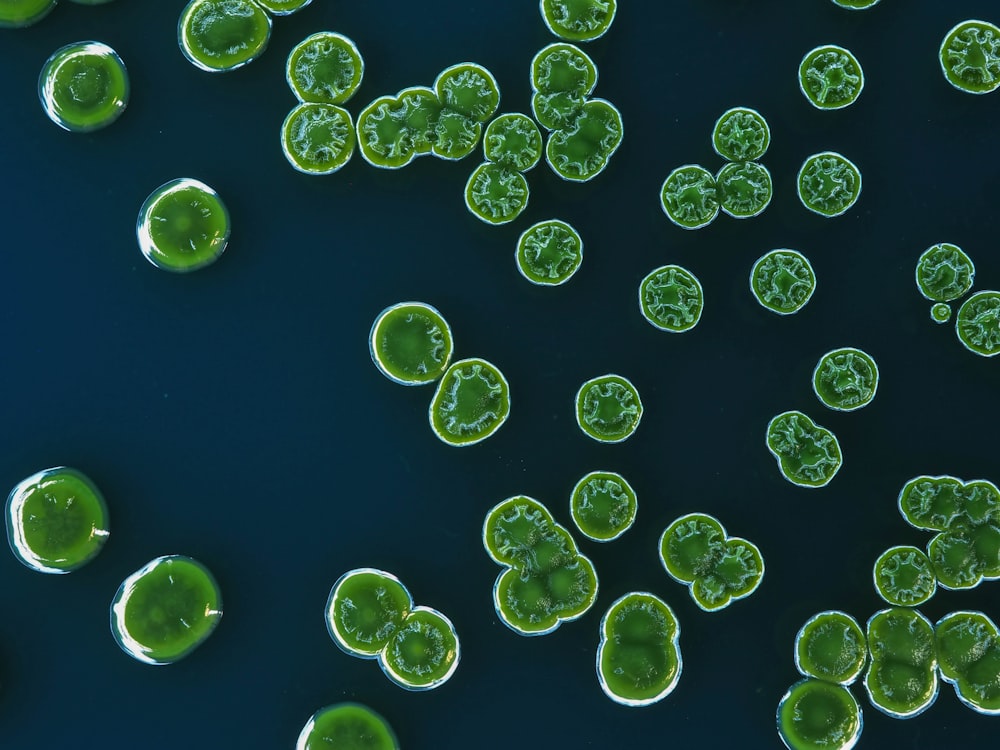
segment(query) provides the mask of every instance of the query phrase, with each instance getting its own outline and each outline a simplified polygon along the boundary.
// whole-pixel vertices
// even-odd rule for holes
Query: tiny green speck
[[[530,189],[526,179],[519,171],[515,171],[496,163],[487,161],[479,165],[472,173],[467,182],[464,194],[467,208],[475,216],[488,224],[499,225],[511,222],[527,207],[530,194]]]

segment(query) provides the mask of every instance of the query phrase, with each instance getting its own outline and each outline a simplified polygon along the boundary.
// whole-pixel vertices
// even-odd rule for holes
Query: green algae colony
[[[372,360],[380,372],[394,382],[404,385],[424,385],[438,380],[448,368],[454,348],[451,327],[436,308],[421,302],[401,302],[386,308],[375,319],[369,337],[369,349]]]
[[[811,298],[816,288],[816,278],[812,266],[806,257],[797,251],[784,249],[776,249],[764,254],[753,264],[750,274],[750,288],[756,300],[765,308],[780,315],[789,315],[798,312]]]
[[[591,41],[604,35],[610,27],[615,17],[617,6],[617,0],[540,0],[540,10],[545,24],[549,31],[558,37],[570,41]]]
[[[587,474],[575,486],[570,497],[570,511],[574,522],[583,535],[592,540],[602,542],[612,541],[626,532],[635,521],[637,510],[637,499],[635,491],[621,475],[615,472],[595,471]]]
[[[447,444],[455,446],[466,446],[478,443],[494,434],[506,421],[510,412],[511,402],[508,382],[496,366],[482,359],[471,358],[457,361],[450,365],[441,378],[431,402],[429,413],[431,427],[437,437]]]
[[[699,280],[688,270],[676,265],[667,265],[655,269],[642,279],[639,288],[639,303],[641,312],[646,321],[658,329],[673,333],[685,332],[695,327],[699,321],[704,307],[704,293]]]
[[[941,618],[934,626],[935,641],[941,678],[954,686],[957,697],[964,704],[978,713],[989,715],[1000,715],[1000,681],[996,678],[1000,671],[1000,631],[992,620],[981,612],[958,611]]]
[[[355,150],[356,140],[354,125],[350,113],[344,108],[330,104],[306,102],[294,107],[284,121],[281,130],[281,143],[283,153],[293,168],[305,174],[318,175],[327,175],[338,171],[349,161]]]
[[[676,168],[667,176],[661,188],[660,195],[661,208],[671,221],[682,228],[692,230],[704,227],[711,223],[719,213],[721,205],[715,178],[709,170],[697,164],[688,164]]]
[[[851,692],[844,686],[812,678],[805,678],[792,686],[779,702],[777,713],[778,736],[789,750],[815,750],[819,748],[829,748],[833,750],[849,750],[855,746],[861,734],[863,724],[861,709]]]
[[[178,39],[182,53],[197,68],[210,72],[226,72],[240,68],[258,58],[265,50],[269,42],[272,28],[271,16],[252,0],[193,0],[182,11],[178,24]]]
[[[864,687],[873,706],[891,717],[903,719],[919,715],[933,704],[939,692],[938,667],[934,628],[930,621],[916,610],[904,608],[881,610],[870,618],[867,625],[867,640],[872,660],[864,679]]]
[[[838,411],[853,411],[868,405],[875,397],[879,381],[879,371],[873,358],[861,350],[849,347],[829,351],[821,356],[813,374],[813,389],[818,399],[828,408]]]
[[[180,178],[165,183],[150,194],[141,208],[137,220],[136,231],[140,250],[150,263],[164,270],[182,273],[193,271],[211,264],[219,258],[227,246],[230,233],[229,213],[217,192],[206,184],[194,179]]]
[[[286,63],[286,81],[299,101],[332,104],[343,104],[351,98],[362,82],[364,71],[363,59],[355,43],[346,36],[333,32],[319,32],[311,35],[295,46],[289,54]]]
[[[533,284],[544,286],[557,286],[566,283],[581,266],[583,258],[583,242],[578,232],[566,222],[554,219],[536,223],[524,231],[519,237],[515,254],[515,261],[520,274]]]
[[[577,424],[584,433],[598,442],[609,443],[619,443],[629,438],[635,431],[640,423],[643,411],[642,402],[634,385],[626,378],[612,373],[587,380],[579,389],[575,398]]]
[[[950,243],[938,243],[925,250],[918,259],[915,275],[918,288],[926,299],[936,302],[948,302],[956,300],[968,293],[972,287],[975,276],[975,267],[970,257],[959,247]]]
[[[799,198],[807,209],[822,216],[830,218],[841,215],[850,209],[856,202],[860,194],[862,186],[861,172],[854,163],[839,153],[828,151],[812,155],[805,160],[799,172],[797,185]]]
[[[930,560],[926,554],[918,548],[906,545],[890,547],[878,557],[873,568],[873,575],[876,591],[885,601],[894,606],[916,606],[925,602],[933,596],[937,587],[937,579]]]
[[[961,305],[956,316],[956,333],[961,344],[971,352],[984,357],[992,357],[1000,353],[1000,292],[992,291],[981,291],[972,295]]]
[[[38,83],[39,98],[48,117],[60,127],[73,132],[88,132],[108,126],[120,117],[128,102],[130,90],[129,78],[124,63],[112,48],[102,43],[89,41],[70,44],[62,47],[52,54],[43,66]]]
[[[720,116],[713,127],[712,140],[713,148],[718,155],[731,162],[749,162],[759,160],[770,146],[770,130],[767,121],[757,110],[745,107],[736,107],[728,110]]]
[[[311,716],[301,731],[296,743],[295,750],[399,750],[399,743],[389,723],[380,715],[368,707],[361,704],[346,702],[324,707]]]
[[[864,86],[864,75],[860,65],[855,56],[849,51],[836,45],[825,45],[813,49],[804,56],[799,68],[799,84],[802,92],[813,106],[819,109],[831,110],[844,108],[854,103],[859,96]]]
[[[798,632],[795,639],[794,652],[795,666],[802,675],[846,686],[856,681],[866,664],[868,655],[864,631],[853,617],[841,611],[831,610],[816,614],[807,621]]]
[[[798,411],[788,411],[774,417],[768,424],[766,432],[766,442],[769,450],[776,458],[782,475],[790,482],[802,487],[817,488],[827,485],[839,470],[842,464],[842,455],[839,443],[833,433],[813,422],[808,416]]]
[[[967,20],[958,24],[949,31],[942,42],[939,53],[941,68],[946,80],[959,91],[975,94],[985,94],[996,90],[1000,85],[1000,28],[992,23],[980,20]]]

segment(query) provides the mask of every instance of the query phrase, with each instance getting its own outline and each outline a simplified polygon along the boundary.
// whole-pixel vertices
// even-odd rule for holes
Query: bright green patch
[[[300,733],[295,746],[295,750],[399,750],[399,743],[389,723],[380,715],[366,706],[355,703],[338,703],[318,710],[308,721]]]
[[[583,242],[576,230],[567,223],[559,220],[549,220],[536,223],[523,232],[519,238],[515,255],[516,264],[520,273],[531,283],[546,286],[552,286],[564,284],[573,276],[582,264],[583,254]]]
[[[775,249],[763,255],[753,264],[750,275],[750,288],[755,298],[763,307],[780,315],[789,315],[797,312],[811,299],[816,287],[816,278],[812,266],[806,257],[797,251],[785,249]]]
[[[660,195],[661,207],[671,221],[684,229],[697,229],[709,225],[718,214],[720,209],[720,200],[715,177],[701,165],[689,164],[674,169],[668,176],[661,187]]]
[[[855,204],[860,194],[862,185],[862,176],[857,166],[841,154],[834,152],[821,152],[808,157],[804,162],[798,174],[797,184],[799,199],[807,209],[822,216],[830,218],[843,214]]]
[[[777,711],[777,726],[780,739],[791,750],[849,750],[855,746],[862,732],[862,716],[860,707],[848,688],[837,684],[811,678],[806,678],[794,684],[780,700]]]
[[[878,557],[873,568],[873,578],[877,593],[890,605],[911,607],[920,605],[930,599],[936,591],[937,581],[933,567],[926,553],[916,547],[904,545],[889,548]]]
[[[773,195],[773,188],[770,172],[761,164],[754,162],[728,163],[716,174],[715,178],[721,210],[728,215],[738,219],[755,217],[761,214],[770,203]]]
[[[633,384],[625,378],[614,374],[609,374],[588,380],[580,388],[576,396],[576,416],[579,427],[588,436],[600,442],[609,443],[616,443],[624,441],[634,433],[638,426],[642,416],[643,408],[638,392]]]
[[[864,680],[864,686],[872,703],[877,709],[894,718],[910,718],[923,712],[933,704],[939,692],[939,687],[934,627],[928,619],[916,610],[901,608],[881,610],[870,618],[867,625],[867,640],[872,659]]]
[[[340,104],[348,102],[362,82],[364,71],[364,61],[354,42],[344,35],[333,32],[319,32],[311,35],[295,46],[288,55],[286,66],[286,80],[294,95],[302,102],[313,102],[331,104]]]
[[[511,402],[508,382],[498,368],[485,360],[472,358],[454,362],[440,379],[429,409],[430,424],[435,434],[445,443],[455,446],[466,446],[481,442],[495,433],[506,421],[509,415]]]
[[[1000,87],[1000,28],[992,23],[980,20],[967,20],[958,24],[947,33],[940,48],[939,55],[942,72],[949,83],[960,91],[975,94],[989,93]]]
[[[1000,715],[1000,632],[994,622],[982,612],[958,611],[941,618],[934,626],[938,663],[942,678],[954,686],[958,699],[976,712],[988,715]]]
[[[541,0],[540,9],[544,23],[551,33],[560,38],[570,41],[591,41],[604,35],[612,25],[617,9],[617,0]]]
[[[281,131],[282,152],[293,168],[302,173],[313,175],[325,175],[334,173],[347,164],[354,152],[356,143],[354,124],[348,111],[341,107],[329,104],[306,102],[294,107],[284,121]]]
[[[225,72],[239,68],[258,58],[265,50],[270,39],[272,24],[271,16],[253,0],[192,0],[182,11],[179,21],[178,37],[181,50],[185,57],[198,68],[211,72]]]
[[[814,615],[800,629],[795,637],[794,656],[796,667],[802,675],[846,686],[852,684],[864,669],[868,655],[865,634],[856,620],[845,612],[829,610]]]
[[[49,57],[42,69],[38,84],[40,101],[48,117],[60,127],[73,132],[88,132],[108,126],[120,117],[128,102],[130,90],[129,78],[123,62],[116,52],[105,44],[94,42],[79,42],[61,47]]]
[[[808,416],[798,411],[788,411],[771,418],[766,431],[766,442],[769,450],[777,460],[782,476],[792,483],[803,487],[816,488],[826,486],[842,466],[842,455],[839,443],[833,433],[813,422]]]
[[[586,474],[575,486],[570,497],[570,512],[575,524],[582,534],[592,540],[602,542],[612,541],[626,532],[634,523],[637,512],[637,497],[631,485],[619,474],[614,472],[597,471]]]
[[[836,45],[825,45],[813,49],[804,56],[799,66],[799,81],[800,89],[812,105],[820,109],[830,110],[841,109],[855,103],[864,86],[864,75],[858,59],[849,51]]]
[[[981,291],[972,295],[961,305],[956,316],[956,333],[963,346],[975,354],[986,357],[992,357],[1000,353],[1000,292],[992,291]]]
[[[228,211],[215,190],[200,181],[181,177],[166,183],[151,193],[140,209],[136,229],[140,250],[149,262],[161,269],[176,272],[191,272],[215,262],[225,250],[230,234],[230,221]]]
[[[639,304],[642,315],[655,328],[674,333],[685,332],[696,326],[700,319],[704,305],[704,295],[700,282],[691,272],[677,265],[667,265],[655,269],[642,279],[639,288]]]
[[[868,405],[875,397],[879,382],[879,372],[874,359],[868,354],[856,348],[844,347],[827,352],[821,356],[813,373],[813,389],[818,399],[828,408],[839,411],[853,411]]]
[[[918,260],[915,273],[917,286],[921,293],[926,299],[937,302],[948,302],[956,300],[968,293],[972,287],[975,276],[975,266],[970,257],[958,246],[948,243],[939,243],[930,247],[922,253]]]
[[[728,110],[717,120],[713,128],[712,139],[714,151],[728,161],[737,162],[754,161],[760,159],[768,149],[770,142],[770,131],[767,121],[757,110],[744,107],[737,107]]]

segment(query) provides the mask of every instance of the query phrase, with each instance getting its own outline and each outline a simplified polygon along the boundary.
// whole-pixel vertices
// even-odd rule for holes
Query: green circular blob
[[[982,612],[968,611],[958,611],[949,614],[939,620],[934,627],[939,669],[944,680],[954,686],[957,696],[961,702],[978,713],[994,716],[1000,715],[1000,680],[996,679],[1000,671],[1000,632],[994,622]]]
[[[990,22],[972,19],[959,23],[946,34],[940,48],[939,57],[942,71],[947,81],[955,88],[966,93],[979,94],[989,93],[1000,87],[1000,27]]]
[[[832,432],[816,424],[806,415],[798,411],[786,411],[769,420],[766,431],[766,443],[769,450],[776,459],[782,476],[795,485],[810,488],[819,488],[827,485],[840,469],[843,460],[839,442]]]
[[[767,309],[780,315],[789,315],[798,312],[811,299],[816,287],[816,279],[814,271],[807,258],[796,250],[776,249],[766,253],[756,260],[750,271],[750,289],[758,303]]]
[[[166,664],[175,662],[187,655],[207,639],[222,618],[222,597],[216,580],[203,564],[187,556],[170,555],[155,558],[123,581],[111,604],[111,627],[116,642],[127,654],[142,662],[152,664]]]
[[[900,545],[889,548],[878,557],[874,565],[873,572],[874,585],[879,596],[891,605],[908,607],[917,606],[929,600],[936,593],[937,582],[933,568],[927,555],[920,549],[912,546]]]
[[[802,675],[846,686],[852,684],[864,669],[868,655],[865,633],[855,619],[846,613],[834,609],[815,614],[800,629],[795,637],[794,656],[796,668]]]
[[[74,469],[60,466],[38,472],[18,483],[9,494],[6,507],[7,537],[14,555],[21,563],[38,572],[60,574],[71,572],[89,562],[101,551],[110,533],[107,507],[100,491],[85,475]]]
[[[715,152],[723,158],[733,162],[755,161],[763,156],[770,144],[770,132],[768,123],[757,110],[744,107],[736,107],[728,110],[717,120],[713,128],[712,141]]]
[[[992,357],[1000,353],[1000,292],[992,291],[981,291],[972,295],[961,305],[956,316],[956,333],[963,346],[974,353],[986,357]]]
[[[807,209],[822,216],[830,218],[843,214],[855,204],[860,194],[862,186],[862,176],[856,165],[841,154],[829,151],[815,154],[805,160],[798,174],[797,187],[800,200]]]
[[[582,534],[593,541],[606,542],[616,539],[633,526],[637,512],[637,499],[635,491],[621,475],[614,472],[597,471],[589,473],[579,480],[572,491],[570,499],[570,512],[574,522]]]
[[[566,283],[581,266],[583,258],[583,242],[577,231],[568,223],[558,220],[548,220],[534,224],[520,235],[515,253],[515,259],[518,270],[531,283],[544,286],[554,286]]]
[[[358,568],[346,572],[337,580],[332,588],[326,605],[325,616],[328,632],[337,645],[346,653],[363,658],[375,658],[385,647],[413,608],[413,602],[409,592],[396,576],[384,571],[371,568]]]
[[[591,41],[604,35],[612,25],[617,9],[617,0],[540,0],[540,10],[544,23],[551,33],[562,39],[570,41]]]
[[[642,279],[639,286],[639,304],[641,313],[646,320],[657,329],[673,333],[685,332],[695,327],[699,321],[704,307],[704,296],[700,282],[692,273],[677,265],[666,265],[653,270]]]
[[[871,617],[867,624],[867,637],[868,647],[872,658],[864,680],[864,686],[872,705],[880,711],[894,718],[911,718],[923,712],[933,704],[939,692],[939,687],[934,629],[930,621],[918,611],[905,608],[895,608],[880,611]]]
[[[168,182],[153,191],[143,204],[138,215],[136,229],[139,248],[149,262],[161,269],[176,272],[190,272],[211,264],[219,258],[226,248],[230,234],[230,221],[227,209],[214,189],[199,181],[188,178],[180,178]]]
[[[948,243],[938,243],[930,247],[922,253],[918,260],[915,273],[916,283],[921,293],[926,299],[936,302],[949,302],[959,299],[971,290],[975,276],[975,266],[970,257],[958,246]]]
[[[779,701],[776,718],[779,738],[789,750],[849,750],[855,746],[862,732],[863,720],[861,708],[849,690],[843,686],[811,678],[805,678],[792,686]]]
[[[88,132],[108,126],[120,117],[128,102],[130,90],[129,78],[124,63],[113,49],[100,42],[84,41],[62,46],[51,55],[42,68],[38,82],[38,95],[45,113],[54,123],[71,132]]]
[[[672,692],[678,683],[682,670],[682,660],[679,643],[680,627],[674,612],[662,599],[648,592],[630,592],[613,602],[603,617],[599,626],[600,640],[597,655],[597,672],[601,688],[610,699],[625,706],[645,706],[660,701]]]
[[[299,104],[290,111],[283,123],[281,130],[281,144],[284,155],[294,169],[305,174],[316,175],[327,175],[338,171],[349,161],[355,150],[356,136],[350,113],[344,108],[330,104],[307,102]]]
[[[720,201],[715,177],[705,168],[699,165],[689,164],[674,169],[665,180],[660,191],[660,201],[663,211],[673,223],[685,229],[699,229],[711,223],[719,213]]]
[[[543,147],[542,138],[537,125],[529,116],[519,113],[507,113],[495,118],[487,125],[483,137],[484,156],[487,161],[493,162],[509,170],[523,172],[532,169],[541,159]]]
[[[429,607],[419,606],[412,609],[392,635],[385,647],[378,655],[380,667],[391,681],[407,690],[420,691],[436,688],[448,680],[457,668],[460,660],[460,643],[454,627],[450,620],[440,612]]]
[[[508,381],[496,366],[483,359],[470,358],[453,362],[439,381],[429,409],[429,418],[432,429],[437,437],[447,444],[455,446],[466,446],[478,443],[494,434],[506,421],[510,414],[511,401]]]
[[[46,16],[56,6],[56,0],[0,0],[0,28],[21,28],[36,23]]]
[[[394,382],[404,385],[421,385],[433,382],[442,376],[450,363],[454,345],[450,326],[437,309],[423,302],[401,302],[386,308],[377,317],[372,327],[369,338],[369,349],[373,362],[381,373]]]
[[[713,573],[716,564],[723,554],[727,537],[726,531],[720,522],[712,516],[700,513],[690,513],[676,519],[662,533],[659,542],[659,554],[661,563],[668,574],[678,582],[689,585],[701,577]]]
[[[433,85],[434,90],[443,107],[461,115],[479,124],[487,122],[495,113],[499,107],[500,93],[498,84],[491,72],[477,63],[465,62],[448,67],[438,75]]]
[[[800,89],[812,105],[818,109],[831,110],[841,109],[855,103],[864,86],[864,75],[860,64],[855,56],[845,48],[835,45],[823,45],[813,49],[804,55],[799,68],[799,81]]]
[[[874,359],[862,350],[850,347],[845,347],[829,351],[821,356],[813,373],[813,390],[819,400],[828,408],[838,411],[853,411],[868,405],[875,397],[879,381],[879,372]]]
[[[239,68],[258,58],[265,50],[270,39],[272,23],[271,16],[253,0],[192,0],[182,11],[178,25],[178,40],[181,51],[186,58],[199,69],[211,72],[225,72]]]
[[[354,94],[362,82],[364,71],[363,59],[355,43],[344,35],[333,32],[319,32],[311,35],[295,46],[288,55],[286,66],[286,80],[294,95],[302,102],[312,102],[330,104],[345,104]]]
[[[296,742],[295,750],[399,750],[399,744],[396,736],[387,720],[370,708],[361,704],[348,702],[335,704],[324,707],[311,716],[301,731]]]
[[[486,223],[497,225],[509,223],[519,216],[527,206],[530,194],[530,189],[526,179],[520,172],[509,169],[496,163],[487,161],[479,165],[472,173],[467,182],[464,195],[467,208],[475,216]]]
[[[258,4],[271,14],[278,16],[290,15],[304,8],[310,4],[313,0],[255,0]]]
[[[931,320],[936,323],[939,324],[947,323],[951,318],[952,312],[950,305],[942,301],[931,306],[930,313]]]
[[[878,4],[880,0],[832,0],[834,4],[839,7],[851,10],[862,10],[871,8]]]
[[[584,52],[574,45],[560,42],[550,44],[540,50],[532,59],[530,73],[532,88],[535,93],[551,94],[562,93],[585,99],[594,91],[598,78],[598,70],[592,59]]]
[[[643,408],[638,392],[633,384],[625,378],[614,374],[608,374],[587,380],[577,392],[575,400],[577,422],[581,430],[590,437],[602,443],[619,443],[630,437],[638,427],[642,416]]]
[[[769,171],[761,163],[751,162],[730,163],[722,167],[715,177],[720,205],[722,212],[734,218],[750,218],[760,215],[770,203],[773,195],[772,179]]]
[[[545,149],[546,160],[552,170],[564,180],[575,182],[590,181],[604,170],[623,140],[623,124],[620,112],[614,105],[604,99],[594,98],[586,101],[579,110],[570,124],[565,127],[553,130],[550,134]]]

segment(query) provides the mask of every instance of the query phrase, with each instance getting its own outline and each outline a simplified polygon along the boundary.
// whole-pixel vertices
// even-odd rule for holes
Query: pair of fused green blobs
[[[187,556],[172,555],[156,558],[126,578],[119,588],[111,604],[111,627],[115,640],[124,651],[137,660],[152,664],[172,663],[189,654],[212,633],[222,616],[221,594],[215,579],[204,565]],[[8,497],[5,516],[10,547],[19,561],[34,571],[57,574],[68,573],[91,561],[102,549],[110,534],[108,511],[103,495],[92,481],[79,471],[66,467],[55,467],[34,474],[16,485]]]

